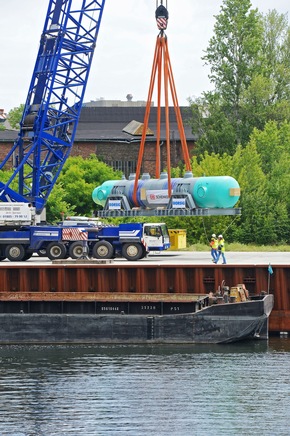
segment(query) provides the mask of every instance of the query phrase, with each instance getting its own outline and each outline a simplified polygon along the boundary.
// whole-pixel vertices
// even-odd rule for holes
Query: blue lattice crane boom
[[[18,137],[10,151],[1,164],[0,169],[13,160],[14,171],[7,183],[0,182],[0,201],[9,202],[29,202],[35,207],[38,214],[43,210],[49,195],[71,150],[74,140],[94,51],[101,21],[105,0],[49,0],[49,4],[36,61],[21,122]]]

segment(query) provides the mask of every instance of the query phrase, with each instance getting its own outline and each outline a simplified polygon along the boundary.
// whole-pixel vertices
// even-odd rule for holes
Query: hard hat
[[[223,236],[221,235],[219,235],[218,238],[223,238]]]
[[[212,234],[212,237],[215,238],[216,236],[216,234]]]

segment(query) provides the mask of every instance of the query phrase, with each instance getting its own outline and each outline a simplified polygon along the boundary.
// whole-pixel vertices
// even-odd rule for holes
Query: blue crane
[[[37,57],[20,126],[18,137],[10,151],[0,165],[1,170],[9,162],[13,161],[14,173],[6,183],[0,181],[0,201],[9,202],[23,202],[30,203],[35,207],[38,214],[42,211],[62,169],[64,164],[72,149],[94,51],[101,21],[105,0],[49,0],[49,4]]]

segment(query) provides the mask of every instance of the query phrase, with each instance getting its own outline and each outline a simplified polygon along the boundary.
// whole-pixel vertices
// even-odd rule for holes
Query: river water
[[[157,436],[174,435],[178,436],[199,435],[269,435],[290,436],[290,339],[270,338],[269,342],[241,343],[230,345],[155,346],[115,346],[111,345],[95,346],[0,346],[0,436],[50,436],[153,435]]]

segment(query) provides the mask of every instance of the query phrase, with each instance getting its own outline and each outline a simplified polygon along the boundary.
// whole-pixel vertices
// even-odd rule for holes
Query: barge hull
[[[266,295],[263,299],[254,301],[214,305],[202,308],[193,313],[158,315],[122,314],[90,314],[4,313],[0,313],[0,343],[4,344],[23,343],[92,343],[97,344],[102,343],[147,344],[162,343],[166,344],[187,343],[222,343],[248,339],[268,339],[267,321],[273,306],[273,295]]]

